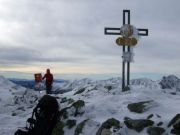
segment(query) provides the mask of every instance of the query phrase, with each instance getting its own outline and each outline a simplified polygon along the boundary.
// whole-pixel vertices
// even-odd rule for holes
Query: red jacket
[[[42,79],[46,78],[46,85],[52,85],[53,81],[53,75],[50,73],[46,73]]]

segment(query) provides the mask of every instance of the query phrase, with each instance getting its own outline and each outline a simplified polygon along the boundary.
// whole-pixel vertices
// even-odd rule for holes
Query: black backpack
[[[33,110],[32,117],[27,120],[27,125],[26,127],[22,129],[18,129],[15,133],[14,135],[51,135],[52,131],[58,120],[59,116],[59,106],[57,101],[56,98],[49,95],[46,95],[42,97],[37,105]]]

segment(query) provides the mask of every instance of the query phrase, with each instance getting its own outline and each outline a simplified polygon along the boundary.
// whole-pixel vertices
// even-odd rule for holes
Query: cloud
[[[149,28],[149,36],[141,38],[139,43],[135,49],[135,62],[132,67],[132,72],[142,72],[142,68],[143,66],[143,72],[164,72],[168,71],[177,72],[180,67],[180,62],[178,61],[180,57],[180,50],[179,27],[180,19],[178,15],[180,11],[179,5],[180,1],[176,0],[173,1],[163,0],[158,1],[154,0],[148,1],[144,0],[138,1],[140,0],[116,0],[112,1],[108,0],[75,0],[51,0],[53,1],[43,0],[34,1],[28,0],[19,0],[15,1],[11,0],[0,0],[0,44],[0,63],[4,66],[37,66],[46,66],[49,64],[57,69],[62,67],[67,68],[72,67],[72,72],[78,73],[81,68],[83,72],[98,72],[105,73],[110,72],[117,73],[121,72],[121,62],[122,48],[116,45],[115,41],[118,36],[110,36],[104,35],[104,27],[121,27],[122,23],[122,9],[131,9],[131,23],[138,28]],[[160,62],[163,66],[163,71],[161,69],[158,65]]]

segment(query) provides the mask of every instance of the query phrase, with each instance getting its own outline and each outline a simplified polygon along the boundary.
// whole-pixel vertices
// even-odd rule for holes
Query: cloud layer
[[[141,72],[166,73],[178,73],[180,68],[180,45],[180,37],[179,39],[180,31],[180,19],[179,15],[180,11],[179,5],[180,1],[176,0],[172,1],[166,0],[153,0],[149,1],[143,0],[112,0],[114,1],[106,0],[67,0],[50,0],[52,1],[44,0],[33,1],[31,0],[15,0],[0,0],[0,55],[1,71],[11,71],[38,72],[47,67],[51,67],[55,73],[121,73],[121,62],[122,48],[116,45],[115,42],[117,36],[110,36],[104,35],[104,27],[121,27],[122,23],[122,9],[131,9],[131,23],[138,28],[149,28],[149,37],[142,37],[138,45],[134,48],[135,56],[135,61],[132,65],[132,72],[136,73]]]

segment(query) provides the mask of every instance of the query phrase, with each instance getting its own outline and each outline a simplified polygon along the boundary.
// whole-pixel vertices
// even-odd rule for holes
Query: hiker
[[[46,87],[46,94],[51,94],[51,92],[53,81],[53,75],[50,73],[50,69],[47,69],[46,73],[42,79],[43,81],[46,77],[46,83],[45,81]]]

